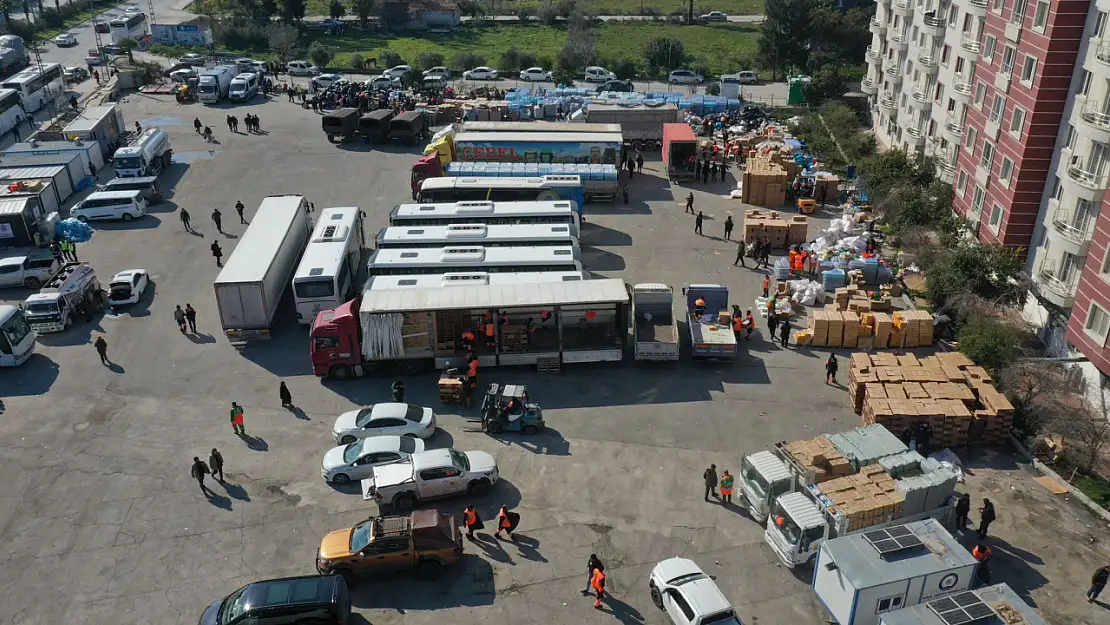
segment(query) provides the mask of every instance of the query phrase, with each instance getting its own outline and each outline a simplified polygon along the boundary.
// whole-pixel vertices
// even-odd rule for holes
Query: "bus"
[[[417,201],[424,203],[436,203],[470,201],[510,202],[567,200],[576,203],[575,209],[580,215],[585,201],[584,187],[579,175],[552,175],[532,177],[444,177],[426,178],[421,183]]]
[[[472,272],[499,273],[576,272],[583,271],[578,249],[568,246],[528,247],[505,247],[457,246],[436,249],[422,248],[404,248],[375,250],[367,264],[369,276],[463,273]]]
[[[13,367],[18,366],[27,360],[34,352],[36,336],[22,309],[11,305],[0,305],[0,367]]]
[[[569,233],[575,237],[579,236],[580,218],[572,202],[535,201],[531,202],[457,202],[447,203],[401,204],[392,209],[389,222],[391,226],[443,226],[453,224],[466,224],[481,223],[493,225],[502,224],[565,224],[569,226]]]
[[[377,275],[368,279],[365,290],[381,290],[426,287],[515,284],[550,282],[560,282],[581,281],[589,278],[582,272],[546,272],[524,273],[499,273],[471,272],[469,273],[454,273],[426,275]]]
[[[462,223],[437,226],[394,226],[385,228],[376,236],[376,249],[399,248],[432,248],[473,243],[489,247],[528,246],[567,246],[578,247],[578,238],[572,235],[569,224],[501,224]]]
[[[463,123],[461,132],[506,132],[529,133],[547,133],[551,132],[578,133],[621,134],[623,129],[620,124],[612,124],[577,122],[549,122],[545,121],[523,122],[477,121],[468,121]]]
[[[0,135],[5,135],[14,128],[22,124],[27,115],[22,106],[22,98],[20,92],[12,89],[0,89]]]
[[[109,21],[109,25],[111,37],[113,43],[118,43],[122,40],[130,38],[138,41],[144,38],[149,32],[149,28],[146,14],[139,12],[133,12]]]
[[[311,324],[316,314],[322,310],[332,309],[355,296],[357,275],[361,265],[365,239],[363,231],[363,212],[357,207],[337,207],[322,210],[317,224],[295,273],[292,283],[297,319],[300,324]]]
[[[26,69],[4,81],[0,86],[5,89],[11,89],[19,92],[22,99],[22,107],[26,114],[31,114],[39,110],[47,103],[64,94],[63,66],[56,63],[46,63]]]

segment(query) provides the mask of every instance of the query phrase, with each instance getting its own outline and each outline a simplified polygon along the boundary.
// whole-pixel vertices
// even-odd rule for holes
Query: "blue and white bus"
[[[533,177],[444,177],[428,178],[422,181],[417,200],[422,203],[436,203],[470,201],[512,202],[567,200],[576,203],[576,212],[581,213],[585,201],[584,188],[580,177],[576,175],[552,175]]]
[[[150,31],[146,14],[139,12],[130,12],[122,16],[109,21],[109,27],[111,36],[113,43],[119,43],[121,40],[129,38],[137,40],[143,39]]]
[[[11,89],[19,92],[22,99],[22,107],[26,114],[31,114],[42,108],[46,103],[50,102],[63,95],[65,90],[64,86],[63,67],[57,63],[46,63],[41,65],[32,66],[5,80],[0,85],[5,89]]]
[[[580,228],[580,217],[573,202],[562,201],[524,202],[495,202],[473,201],[465,202],[411,204],[401,204],[392,209],[389,222],[391,226],[443,226],[455,224],[549,224],[569,225],[569,235],[578,238]]]
[[[317,224],[295,273],[292,283],[297,319],[301,324],[311,324],[319,311],[333,309],[353,298],[356,291],[357,274],[361,267],[363,250],[365,246],[362,211],[357,207],[337,207],[322,210]]]
[[[477,272],[492,273],[581,272],[582,266],[578,249],[568,246],[530,247],[504,247],[459,246],[442,248],[405,248],[376,250],[371,256],[367,264],[369,276],[388,275],[439,274]]]

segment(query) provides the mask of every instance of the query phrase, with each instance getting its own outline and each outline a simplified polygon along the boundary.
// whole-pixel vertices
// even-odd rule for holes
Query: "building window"
[[[977,134],[976,128],[968,126],[966,130],[965,141],[964,145],[967,150],[973,154],[976,148]]]
[[[973,103],[978,109],[982,104],[985,97],[986,89],[986,85],[983,81],[979,81],[976,88],[975,97]]]
[[[985,141],[981,155],[979,166],[990,172],[993,163],[994,147],[989,141]]]
[[[1060,184],[1060,180],[1058,175],[1053,174],[1053,181],[1051,189],[1050,197],[1058,201],[1062,195],[1062,188]]]
[[[966,195],[968,184],[968,174],[966,170],[961,169],[958,174],[957,181],[957,192],[960,197],[962,197]]]
[[[889,597],[880,599],[877,604],[876,613],[884,613],[902,608],[903,596],[896,596],[894,597]]]
[[[1022,25],[1024,21],[1025,15],[1027,8],[1027,0],[1016,0],[1011,11],[1010,20],[1009,20],[1011,24]]]
[[[1107,247],[1102,264],[1101,271],[1105,280],[1109,277],[1105,274],[1110,274],[1110,247]]]
[[[1004,47],[1002,56],[1001,73],[1011,76],[1016,57],[1016,50],[1008,45]]]
[[[1107,20],[1107,12],[1097,11],[1095,26],[1093,30],[1095,38],[1101,39],[1105,32],[1105,28]]]
[[[1037,3],[1033,23],[1034,30],[1043,34],[1046,26],[1049,12],[1049,3],[1041,1]]]
[[[989,120],[992,123],[1000,123],[1001,120],[1005,111],[1006,98],[1000,94],[996,94],[990,111]]]
[[[1069,124],[1068,129],[1068,133],[1066,143],[1066,147],[1071,150],[1074,150],[1076,144],[1077,138],[1077,134],[1074,125]]]
[[[1090,71],[1083,70],[1083,77],[1080,84],[1079,95],[1088,95],[1092,80],[1092,75]]]
[[[1001,13],[1004,5],[1004,0],[993,0],[991,10],[996,13]]]
[[[976,219],[981,215],[985,199],[985,191],[983,187],[976,185],[973,197],[972,206],[972,211]]]
[[[997,203],[994,203],[990,214],[989,225],[992,229],[997,230],[999,224],[1001,219],[1003,210],[1001,205]]]
[[[1037,65],[1037,59],[1030,55],[1026,55],[1025,57],[1021,75],[1021,81],[1024,86],[1028,87],[1032,86],[1033,81],[1035,77]]]
[[[1008,188],[1010,183],[1013,172],[1013,161],[1008,157],[1004,156],[1000,165],[999,180],[1004,186]]]
[[[1012,114],[1008,130],[1014,138],[1019,138],[1023,129],[1026,112],[1025,110],[1019,107],[1015,106],[1012,111]]]
[[[1104,345],[1106,341],[1108,331],[1110,331],[1110,314],[1096,303],[1092,302],[1088,314],[1085,324],[1085,330],[1087,334],[1093,338],[1097,339],[1100,345]]]
[[[958,7],[954,5],[950,5],[948,12],[948,28],[955,28],[957,24],[958,18]]]
[[[996,50],[997,40],[993,35],[988,35],[985,40],[983,51],[983,58],[989,62],[992,62]]]

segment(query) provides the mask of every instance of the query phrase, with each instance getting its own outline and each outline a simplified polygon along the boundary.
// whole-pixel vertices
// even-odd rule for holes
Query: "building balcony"
[[[923,51],[917,55],[918,62],[928,74],[935,74],[939,69],[939,62],[936,53],[932,51]]]
[[[926,15],[923,18],[924,32],[936,36],[942,36],[945,32],[947,26],[946,21],[943,17],[938,17]]]
[[[1097,203],[1101,203],[1105,194],[1107,177],[1105,173],[1101,174],[1092,171],[1084,165],[1084,161],[1081,157],[1073,155],[1073,149],[1066,146],[1060,150],[1059,162],[1056,173],[1069,195]]]
[[[877,17],[872,17],[870,21],[869,27],[869,31],[874,34],[883,35],[887,30],[887,25],[885,22],[881,22]]]
[[[912,90],[912,96],[907,102],[910,107],[916,110],[926,110],[930,108],[933,102],[931,95],[934,88],[932,85],[915,85]]]
[[[961,36],[961,48],[969,52],[977,54],[981,51],[981,45],[979,37],[970,33],[966,33]]]
[[[924,145],[926,140],[926,132],[924,129],[914,126],[905,128],[904,133],[908,139],[909,143],[917,147],[920,147]]]
[[[877,62],[881,57],[880,53],[871,46],[867,46],[865,53],[865,57],[868,62],[871,63]]]
[[[1057,200],[1050,200],[1049,209],[1053,209],[1050,225],[1046,232],[1046,236],[1053,241],[1051,246],[1054,251],[1061,250],[1077,256],[1086,256],[1088,252],[1094,231],[1095,219],[1093,215],[1079,216],[1073,208],[1060,207]]]
[[[906,32],[899,32],[891,35],[888,40],[893,49],[904,52],[908,49],[910,37]]]
[[[878,91],[878,84],[873,79],[869,78],[864,78],[861,82],[861,90],[864,94],[871,95],[875,95]]]
[[[1058,273],[1056,266],[1056,260],[1045,260],[1041,261],[1039,269],[1034,273],[1041,296],[1050,302],[1063,308],[1069,308],[1073,305],[1078,282],[1078,275],[1065,276]],[[1039,248],[1039,254],[1048,252],[1043,248]]]
[[[890,111],[894,111],[896,108],[896,99],[893,94],[887,93],[883,93],[879,99],[879,106]]]
[[[1077,98],[1076,107],[1079,112],[1078,114],[1083,126],[1087,129],[1085,133],[1090,139],[1102,143],[1110,143],[1110,113],[1106,112],[1110,107],[1090,100],[1086,97]]]
[[[954,74],[954,80],[950,94],[953,99],[959,104],[969,104],[973,95],[974,87],[972,83],[967,81],[967,77],[960,73]]]
[[[900,15],[904,17],[912,17],[914,6],[913,0],[894,0],[891,7],[891,11],[896,15]]]
[[[956,115],[948,114],[944,126],[944,130],[952,141],[959,144],[964,134],[965,126],[965,122],[958,118]]]
[[[885,75],[892,80],[893,83],[898,84],[902,82],[904,74],[898,63],[896,63],[891,65],[884,70]]]
[[[1110,42],[1102,41],[1097,43],[1097,47],[1095,49],[1095,56],[1097,60],[1110,67]]]
[[[1068,179],[1080,186],[1086,189],[1100,193],[1105,191],[1107,183],[1107,177],[1105,173],[1101,173],[1087,170],[1081,160],[1067,166],[1066,171]]]
[[[968,0],[967,7],[968,13],[976,17],[985,17],[989,6],[989,0]]]

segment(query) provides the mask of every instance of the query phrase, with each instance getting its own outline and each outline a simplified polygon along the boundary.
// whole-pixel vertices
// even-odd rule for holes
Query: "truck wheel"
[[[172,162],[172,151],[167,151],[163,156],[163,169],[167,169],[171,166]]]
[[[337,485],[344,485],[350,483],[350,477],[345,474],[336,474],[333,479],[333,483]]]
[[[77,219],[82,223],[86,223],[88,222],[88,218],[84,216],[78,216]]]
[[[479,497],[483,497],[489,494],[491,490],[491,485],[489,481],[485,479],[480,479],[474,481],[469,484],[467,491],[471,496]]]
[[[426,580],[433,580],[438,578],[442,575],[444,566],[440,562],[433,560],[423,560],[418,566],[417,572],[420,577]]]
[[[327,135],[327,139],[329,143],[334,143],[333,135]]]
[[[407,360],[398,364],[398,369],[401,374],[409,376],[420,374],[424,369],[424,365],[421,361],[413,360]]]
[[[343,365],[336,365],[329,370],[328,377],[335,380],[346,380],[352,377],[350,367]]]
[[[346,435],[341,438],[340,443],[344,445],[346,445],[352,443],[356,440],[356,438],[350,435]]]
[[[416,500],[410,493],[404,493],[397,496],[394,500],[394,507],[399,511],[405,513],[411,512],[415,508]]]
[[[359,580],[352,570],[345,568],[332,570],[332,575],[337,575],[343,578],[349,589],[354,587]]]
[[[128,213],[124,213],[122,216],[122,220],[125,222],[129,222],[132,221],[133,217],[132,215]]]
[[[495,421],[489,421],[487,425],[487,429],[488,433],[493,434],[499,434],[503,432],[503,427],[499,422]]]
[[[537,427],[533,425],[525,425],[522,429],[523,434],[530,435],[536,435],[539,431]]]
[[[661,592],[653,586],[650,591],[651,598],[656,607],[662,610],[664,609]]]
[[[644,144],[642,140],[634,140],[631,145],[634,150],[640,151],[644,148]]]
[[[40,288],[41,282],[38,278],[34,277],[29,277],[24,280],[24,286],[31,289],[35,289]]]

